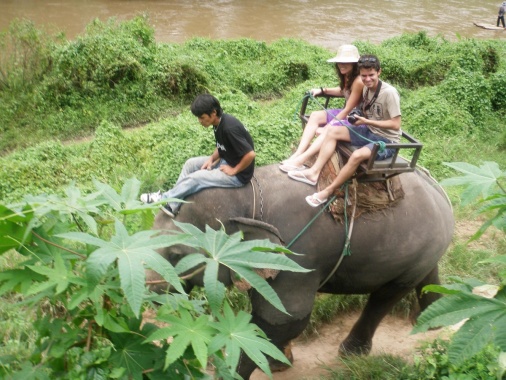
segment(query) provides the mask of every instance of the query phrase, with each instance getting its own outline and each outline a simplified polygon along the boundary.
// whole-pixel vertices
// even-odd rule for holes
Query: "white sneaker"
[[[159,192],[151,193],[145,193],[141,194],[140,199],[142,202],[147,203],[153,203],[157,202],[162,199],[162,195],[161,191],[157,191]]]

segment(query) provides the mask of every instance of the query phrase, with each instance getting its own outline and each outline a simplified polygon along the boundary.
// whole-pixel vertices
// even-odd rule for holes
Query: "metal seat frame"
[[[395,151],[393,156],[384,160],[375,160],[379,148],[379,144],[374,144],[371,156],[368,160],[361,163],[355,174],[354,178],[361,182],[382,181],[402,173],[415,171],[417,161],[420,155],[423,144],[407,133],[403,131],[400,143],[385,144],[387,149],[392,149]],[[353,146],[349,143],[345,142],[339,142],[336,146],[336,150],[342,159],[346,162],[357,147]],[[309,119],[309,115],[305,115],[310,97],[306,95],[302,101],[298,115],[302,123],[302,128],[304,129]],[[325,100],[323,107],[327,109],[331,100],[338,97],[327,95],[322,95]],[[404,158],[398,154],[401,150],[408,153],[412,152],[411,159]]]

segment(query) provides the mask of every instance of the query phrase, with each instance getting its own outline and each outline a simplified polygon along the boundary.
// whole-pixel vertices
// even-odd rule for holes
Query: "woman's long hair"
[[[342,74],[339,69],[338,64],[336,62],[335,67],[336,73],[339,79],[340,84],[339,82],[340,87],[343,91],[346,90],[350,90],[351,92],[351,87],[354,81],[359,74],[359,72],[358,63],[353,63],[352,69],[349,74],[348,72],[347,78],[348,77],[346,81],[345,79],[345,75]]]

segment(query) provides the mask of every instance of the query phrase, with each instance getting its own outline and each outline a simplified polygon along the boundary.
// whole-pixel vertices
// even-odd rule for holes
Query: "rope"
[[[355,131],[354,132],[353,128],[343,123],[342,120],[335,119],[339,124],[347,128],[350,132],[355,134],[357,136],[371,143],[375,144],[379,146],[378,153],[382,153],[385,151],[386,147],[386,143],[383,141],[373,141],[359,134]],[[335,118],[328,110],[328,109],[323,106],[310,92],[306,92],[302,99],[299,103],[299,105],[297,109],[300,109],[300,105],[303,101],[307,97],[318,104],[325,112],[333,118]],[[294,114],[297,115],[297,113]]]
[[[350,248],[351,241],[351,237],[354,224],[356,208],[357,206],[357,188],[356,179],[354,179],[354,196],[353,209],[351,217],[351,221],[349,225],[349,228],[346,234],[346,239],[342,254],[343,256],[347,256],[351,255],[351,246]],[[346,195],[345,200],[344,213],[346,221],[346,226],[348,226],[347,219],[347,215],[346,206],[348,199],[348,182],[346,182]]]
[[[344,199],[345,205],[344,209],[345,223],[345,231],[347,237],[345,247],[343,250],[342,255],[351,255],[351,250],[349,246],[349,242],[351,237],[351,232],[353,224],[353,220],[355,213],[356,207],[354,207],[352,217],[351,228],[350,232],[348,229],[348,225],[346,208],[346,204],[348,201],[348,186],[349,182],[345,182],[344,186],[345,188],[345,201]],[[313,223],[316,219],[318,217],[324,212],[337,197],[335,194],[330,200],[328,200],[324,207],[320,209],[320,210],[306,225],[292,240],[286,247],[290,248],[295,242]],[[355,190],[355,206],[356,204],[356,188]]]
[[[258,184],[257,185],[260,199],[260,221],[263,221],[263,199],[262,188],[258,179],[254,174],[253,176],[254,181]],[[253,192],[253,214],[252,219],[255,219],[256,205],[256,196],[255,187],[253,183],[253,181],[250,181],[252,186]]]
[[[347,205],[349,197],[349,181],[346,181],[341,188],[341,190],[344,186],[345,194],[344,205],[345,231],[346,239],[339,259],[333,269],[325,279],[319,284],[319,289],[335,274],[345,256],[351,255],[351,237],[353,229],[357,202],[357,192],[356,183],[355,181],[354,194],[354,204],[350,224],[348,225]],[[330,205],[336,198],[335,194],[316,215],[306,225],[292,240],[286,247],[289,249],[295,242],[313,223]],[[347,128],[353,133],[370,142],[379,145],[379,152],[383,152],[386,147],[384,141],[372,141],[360,135],[340,120],[336,119],[338,123]],[[300,105],[305,98],[308,97],[319,105],[326,113],[334,118],[325,107],[321,104],[308,92],[307,92],[300,102],[297,109],[300,109]]]
[[[345,256],[351,255],[351,246],[350,248],[352,229],[353,231],[354,220],[356,208],[356,199],[357,191],[355,186],[355,194],[354,198],[355,202],[352,214],[352,219],[348,230],[348,226],[347,217],[346,205],[348,201],[348,182],[342,185],[345,186],[344,212],[345,220],[345,224],[346,238],[344,246],[339,259],[333,269],[329,274],[319,285],[319,289],[335,274]]]
[[[252,219],[255,219],[256,203],[256,196],[255,187],[253,181],[250,181],[252,187],[253,195],[253,204],[252,215]]]
[[[318,217],[329,207],[331,203],[335,200],[336,196],[335,195],[329,200],[328,200],[324,207],[320,209],[320,211],[313,217],[311,221],[307,223],[305,227],[298,233],[286,247],[289,249],[292,245],[312,224],[316,219]]]

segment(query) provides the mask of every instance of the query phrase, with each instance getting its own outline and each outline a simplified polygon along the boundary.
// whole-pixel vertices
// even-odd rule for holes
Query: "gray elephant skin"
[[[422,294],[421,289],[428,284],[439,284],[438,262],[447,249],[452,239],[454,224],[452,209],[445,194],[433,179],[419,170],[399,175],[406,196],[394,207],[373,213],[363,214],[355,220],[351,240],[351,255],[345,256],[338,268],[328,281],[321,285],[334,269],[341,255],[346,237],[346,227],[324,211],[290,247],[291,251],[303,254],[290,257],[302,266],[314,270],[307,273],[281,272],[270,284],[278,294],[289,315],[280,312],[254,291],[249,292],[252,304],[252,322],[258,325],[281,351],[293,339],[300,335],[308,323],[317,292],[337,294],[369,294],[367,304],[347,337],[340,345],[340,353],[367,354],[371,349],[373,335],[380,322],[405,295],[415,288],[421,311],[439,297],[433,293]],[[206,225],[218,230],[222,223],[229,234],[242,230],[246,239],[267,239],[279,244],[288,243],[307,225],[321,209],[309,207],[304,198],[315,191],[314,187],[291,180],[274,165],[257,168],[252,183],[237,189],[207,189],[188,197],[176,217],[177,221],[190,223],[203,230]],[[185,247],[173,246],[159,252],[174,265],[185,253]],[[167,230],[177,229],[171,219],[161,211],[155,218],[154,229]],[[246,380],[257,367],[250,359],[243,355],[237,372]],[[221,268],[219,278],[225,285],[231,285],[230,274],[226,268]],[[198,276],[190,280],[189,285],[202,285],[202,278]],[[148,271],[147,280],[159,279],[156,273]],[[167,287],[159,284],[154,290],[161,292]]]

